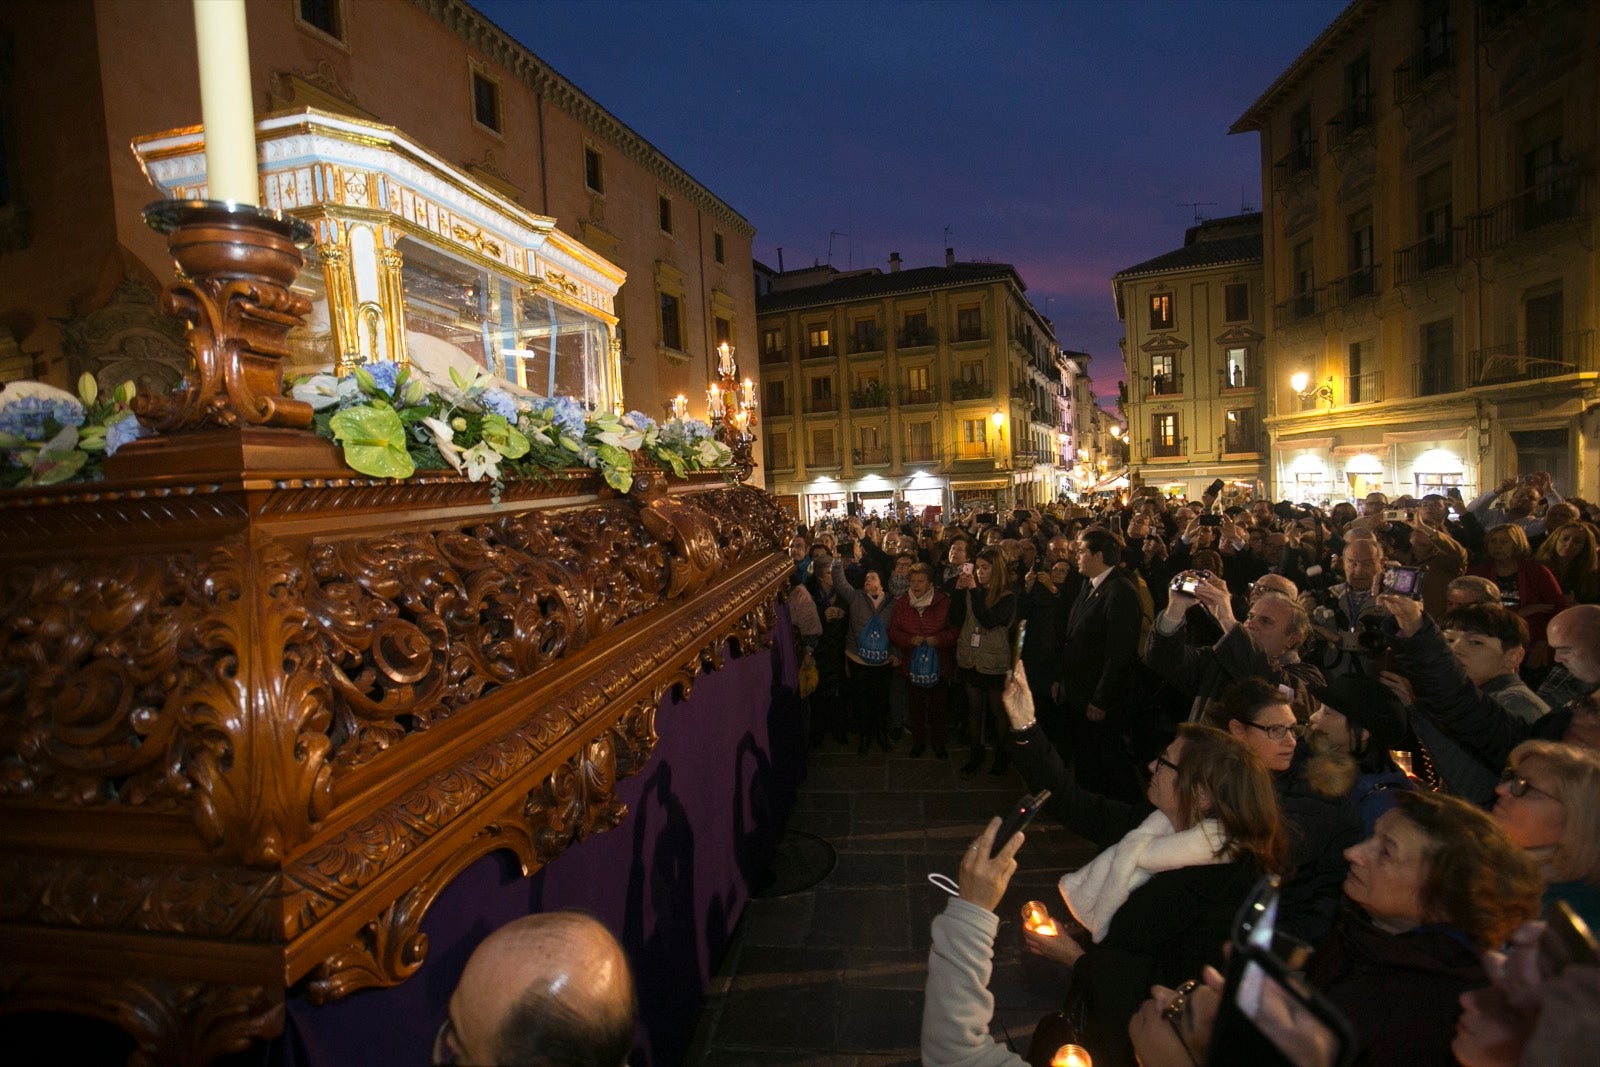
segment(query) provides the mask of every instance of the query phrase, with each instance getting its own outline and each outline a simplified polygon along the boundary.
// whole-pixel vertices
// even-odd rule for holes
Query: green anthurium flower
[[[489,415],[484,417],[481,423],[481,437],[502,456],[511,459],[519,458],[527,453],[530,447],[529,439],[519,430],[512,426],[505,417],[498,415]]]
[[[415,464],[408,452],[405,427],[393,409],[386,406],[364,406],[347,409],[333,416],[329,423],[335,439],[342,444],[346,463],[359,472],[377,477],[406,478],[415,472]]]
[[[56,484],[67,481],[79,472],[86,463],[88,456],[86,452],[74,448],[69,450],[47,449],[39,453],[34,461],[32,475],[22,484],[45,485]]]

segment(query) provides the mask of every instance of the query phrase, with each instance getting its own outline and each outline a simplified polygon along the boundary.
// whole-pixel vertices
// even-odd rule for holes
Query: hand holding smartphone
[[[990,850],[990,859],[995,858],[1015,834],[1025,829],[1051,794],[1047,788],[1034,795],[1025,795],[1014,804],[1006,816]]]

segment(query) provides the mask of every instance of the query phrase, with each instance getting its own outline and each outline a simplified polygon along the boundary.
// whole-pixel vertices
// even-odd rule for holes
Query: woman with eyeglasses
[[[1231,685],[1207,713],[1207,722],[1239,739],[1260,757],[1273,776],[1288,842],[1289,876],[1283,886],[1279,930],[1315,946],[1332,928],[1347,867],[1343,851],[1361,839],[1361,819],[1346,790],[1307,777],[1306,769],[1309,752],[1298,745],[1303,729],[1288,698],[1279,688],[1260,678],[1245,678]]]
[[[1035,720],[1024,670],[1018,668],[1004,690],[1012,757],[1033,790],[1052,790],[1044,809],[1103,850],[1090,864],[1061,878],[1060,890],[1069,911],[1087,931],[1086,945],[1070,936],[1022,932],[1029,950],[1071,968],[1067,1016],[1082,1020],[1081,1040],[1099,1067],[1121,1067],[1134,1063],[1128,1024],[1154,984],[1175,987],[1210,963],[1219,964],[1238,908],[1262,873],[1281,869],[1284,846],[1272,776],[1248,745],[1224,732],[1197,724],[1180,725],[1176,738],[1150,764],[1145,803],[1132,804],[1100,796],[1079,787]],[[983,1058],[992,999],[984,988],[998,920],[991,909],[974,909],[957,900],[935,921],[923,1039],[923,1062],[929,1065],[1008,1062]]]
[[[1563,900],[1595,930],[1600,930],[1600,753],[1564,743],[1537,740],[1524,742],[1514,750],[1497,791],[1491,815],[1515,843],[1527,851],[1538,866],[1546,884],[1543,904],[1546,909],[1556,900]]]

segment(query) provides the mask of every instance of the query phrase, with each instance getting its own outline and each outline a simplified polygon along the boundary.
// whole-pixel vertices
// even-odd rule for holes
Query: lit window
[[[1172,294],[1168,293],[1152,294],[1150,298],[1150,330],[1171,329],[1174,325],[1174,312],[1172,298]]]

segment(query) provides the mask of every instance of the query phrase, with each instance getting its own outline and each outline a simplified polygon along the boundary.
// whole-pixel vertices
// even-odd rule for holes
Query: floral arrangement
[[[581,465],[597,470],[614,489],[625,492],[631,487],[635,453],[643,454],[682,477],[687,471],[730,467],[733,456],[704,421],[674,418],[662,426],[636,410],[623,415],[589,412],[573,397],[545,398],[514,395],[481,371],[466,380],[452,368],[449,384],[436,384],[392,361],[360,365],[343,377],[321,372],[291,383],[290,394],[315,408],[315,431],[341,445],[346,463],[359,472],[378,477],[407,478],[417,469],[454,469],[474,481],[490,479],[496,494],[507,475],[535,476],[541,472]]]
[[[149,433],[128,407],[136,391],[131,380],[118,387],[110,397],[102,397],[93,374],[85,373],[79,378],[77,395],[44,383],[25,381],[8,383],[0,394],[0,487],[35,486],[100,479],[103,456],[115,453],[120,446]]]

